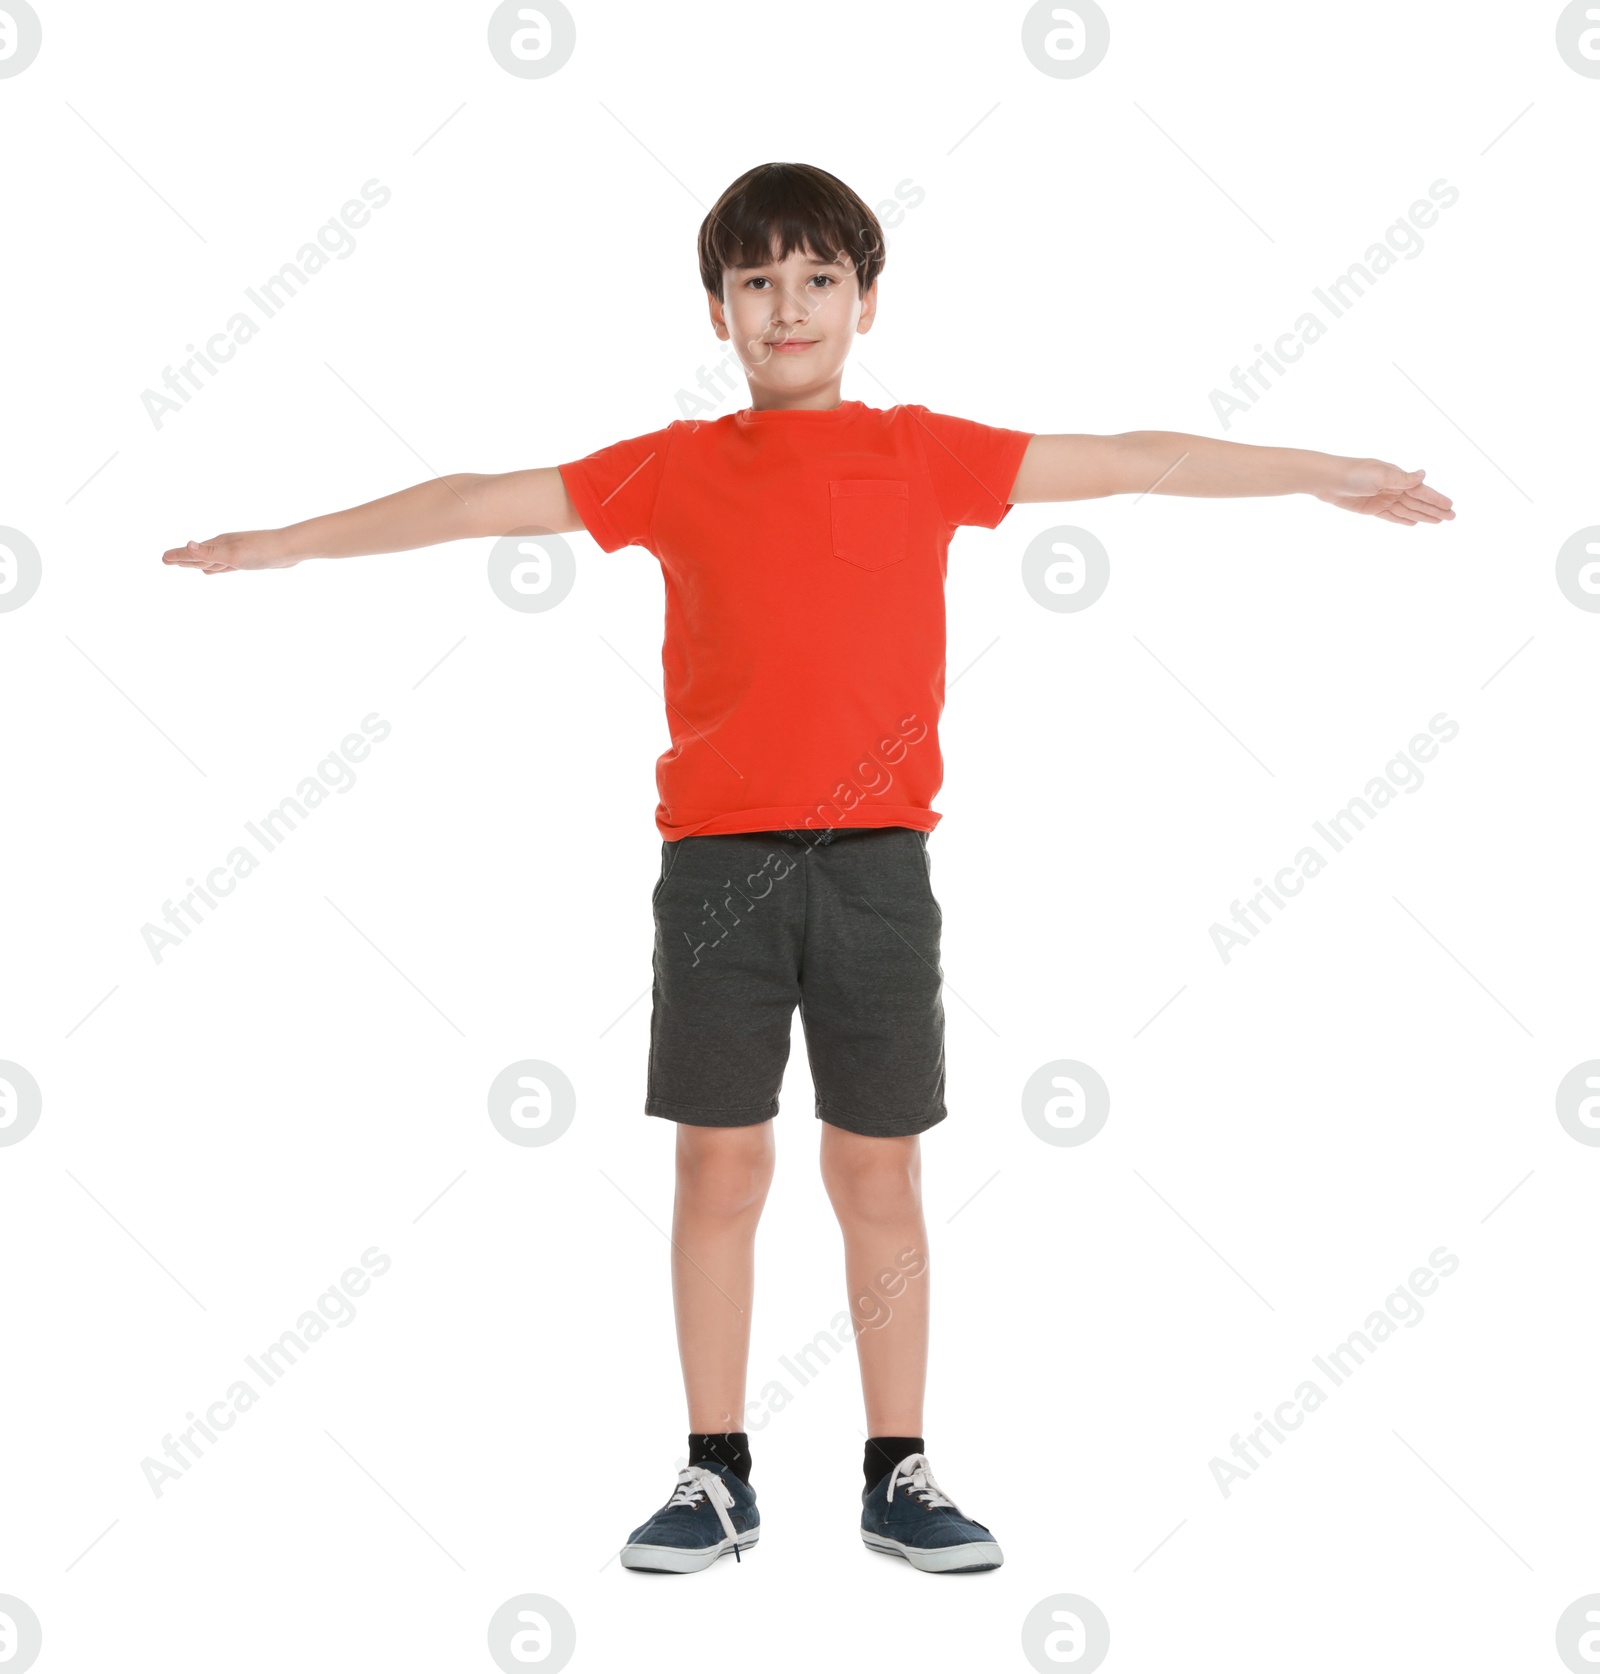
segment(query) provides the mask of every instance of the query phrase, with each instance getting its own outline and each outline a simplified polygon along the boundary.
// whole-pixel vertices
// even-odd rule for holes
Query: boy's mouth
[[[815,346],[817,340],[791,338],[772,341],[769,346],[779,352],[796,352]]]

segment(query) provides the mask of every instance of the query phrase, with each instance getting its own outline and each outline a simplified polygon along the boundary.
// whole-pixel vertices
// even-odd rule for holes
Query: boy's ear
[[[857,330],[858,334],[867,332],[874,321],[877,306],[880,276],[874,278],[872,285],[863,293],[861,311],[858,321]]]
[[[726,325],[724,307],[721,298],[708,291],[707,295],[710,318],[716,336],[723,341],[731,340],[731,335]]]

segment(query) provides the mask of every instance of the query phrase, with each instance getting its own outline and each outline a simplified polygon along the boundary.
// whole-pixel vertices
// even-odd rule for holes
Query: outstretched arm
[[[1175,432],[1139,431],[1113,435],[1039,434],[1030,440],[1009,498],[1012,503],[1086,499],[1125,493],[1215,497],[1257,496],[1307,493],[1330,504],[1406,524],[1454,519],[1451,500],[1423,482],[1423,470],[1408,472],[1378,459],[1346,457],[1308,450],[1258,446]]]
[[[493,475],[460,473],[424,482],[372,502],[277,529],[227,533],[164,552],[163,563],[196,568],[208,574],[288,567],[306,558],[334,558],[412,549],[449,541],[535,529],[555,533],[584,528],[556,466]]]

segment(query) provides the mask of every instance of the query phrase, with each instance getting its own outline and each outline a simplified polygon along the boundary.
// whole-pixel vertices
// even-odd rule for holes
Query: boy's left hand
[[[1408,472],[1378,459],[1342,459],[1331,484],[1312,490],[1317,498],[1352,511],[1374,515],[1405,524],[1454,520],[1451,500],[1423,482],[1424,470]]]

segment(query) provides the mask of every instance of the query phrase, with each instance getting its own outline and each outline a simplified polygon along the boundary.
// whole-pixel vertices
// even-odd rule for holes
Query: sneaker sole
[[[955,1573],[991,1570],[1002,1566],[1003,1560],[1001,1550],[996,1542],[976,1542],[937,1548],[918,1548],[862,1531],[862,1539],[868,1549],[904,1558],[915,1568],[924,1572]]]
[[[664,1573],[691,1573],[710,1567],[720,1557],[737,1549],[742,1553],[755,1545],[759,1537],[759,1529],[734,1537],[726,1537],[715,1546],[698,1549],[643,1545],[628,1545],[621,1550],[620,1559],[622,1566],[634,1570]]]

